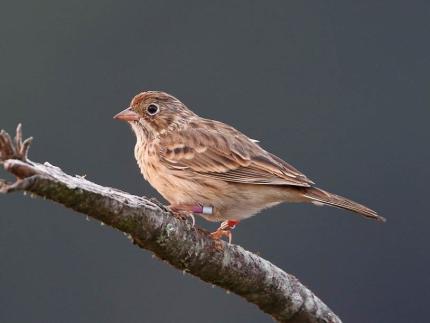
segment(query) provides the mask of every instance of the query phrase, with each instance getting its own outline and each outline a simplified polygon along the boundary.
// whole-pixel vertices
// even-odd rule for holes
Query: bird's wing
[[[220,122],[210,121],[210,124],[203,127],[190,127],[168,134],[160,139],[160,148],[161,162],[172,169],[190,170],[205,176],[229,182],[269,185],[290,185],[308,187],[314,183],[295,168],[279,158],[262,149],[259,145],[237,130]]]

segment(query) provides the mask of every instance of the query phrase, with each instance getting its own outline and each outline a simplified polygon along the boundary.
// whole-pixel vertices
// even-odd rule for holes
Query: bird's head
[[[129,122],[133,130],[139,138],[143,138],[148,139],[157,137],[162,134],[179,127],[187,122],[195,114],[191,111],[180,101],[176,98],[164,92],[154,91],[147,91],[137,94],[132,100],[129,107],[121,112],[114,116],[115,119]]]

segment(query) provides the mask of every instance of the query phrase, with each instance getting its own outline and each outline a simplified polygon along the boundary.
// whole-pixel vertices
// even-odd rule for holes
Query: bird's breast
[[[137,144],[135,148],[135,156],[142,174],[147,181],[167,200],[171,203],[184,203],[185,197],[183,196],[184,192],[181,188],[183,180],[168,168],[164,164],[160,159],[159,149],[158,144],[146,143],[144,144]]]
[[[190,204],[201,203],[208,204],[219,198],[219,194],[225,191],[226,183],[221,181],[215,181],[202,177],[195,173],[188,170],[177,170],[168,168],[160,159],[160,154],[158,149],[158,145],[146,144],[138,144],[135,148],[135,155],[137,162],[144,177],[162,196],[172,204]]]
[[[138,142],[135,147],[135,157],[141,171],[141,172],[145,179],[151,183],[155,177],[157,173],[160,173],[160,163],[158,155],[156,149],[155,145],[150,143],[140,143]]]

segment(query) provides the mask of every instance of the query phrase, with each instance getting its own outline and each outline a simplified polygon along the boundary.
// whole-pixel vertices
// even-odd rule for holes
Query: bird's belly
[[[280,203],[285,200],[285,193],[281,191],[278,187],[263,185],[244,184],[227,182],[203,176],[196,173],[185,170],[172,170],[164,166],[160,163],[150,158],[143,158],[145,163],[139,164],[141,171],[145,178],[169,203],[174,205],[187,204],[200,204],[206,206],[212,206],[214,210],[214,214],[210,215],[202,215],[207,221],[242,220],[248,218],[262,210]]]
[[[212,218],[205,216],[207,220],[217,221],[230,220],[235,220],[240,221],[250,217],[267,208],[275,206],[283,201],[283,197],[279,189],[271,186],[233,183],[229,183],[221,198],[213,203],[215,210],[215,216]]]
[[[214,198],[211,191],[195,178],[185,178],[182,176],[178,176],[174,174],[165,173],[161,173],[157,176],[148,178],[148,180],[153,187],[171,204],[209,204],[208,202]]]
[[[182,170],[172,170],[156,162],[151,162],[151,160],[146,160],[145,165],[140,165],[141,171],[147,181],[171,204],[179,205],[180,204],[192,204],[213,205],[214,201],[219,200],[222,196],[221,192],[226,189],[227,184],[222,181],[214,181],[190,172]]]
[[[253,196],[245,191],[238,190],[238,187],[234,184],[218,180],[214,180],[194,173],[191,174],[186,171],[173,171],[169,169],[156,169],[150,166],[145,168],[142,172],[149,183],[172,205],[196,205],[213,206],[214,213],[210,215],[202,215],[207,221],[222,221],[228,219],[233,219],[240,220],[248,217],[265,207],[266,203],[261,201],[257,201]]]

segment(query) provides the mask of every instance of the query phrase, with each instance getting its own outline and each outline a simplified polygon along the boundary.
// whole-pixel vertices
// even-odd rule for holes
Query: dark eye
[[[154,104],[150,104],[147,108],[147,110],[148,114],[153,115],[154,115],[159,112],[159,108],[158,106]]]

